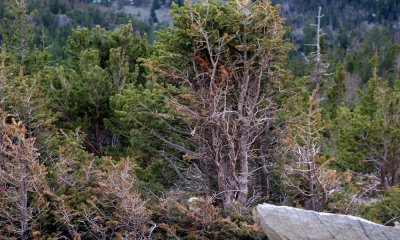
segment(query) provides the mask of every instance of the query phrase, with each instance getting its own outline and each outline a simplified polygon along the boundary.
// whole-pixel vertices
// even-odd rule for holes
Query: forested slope
[[[273,2],[281,4],[281,13],[286,18],[288,26],[292,29],[291,34],[297,53],[290,56],[293,61],[291,68],[295,74],[303,75],[305,72],[301,67],[302,63],[297,69],[298,61],[304,61],[304,57],[310,53],[313,48],[310,44],[314,43],[315,35],[315,28],[311,24],[315,23],[315,18],[318,12],[318,8],[321,7],[323,16],[321,23],[324,33],[322,45],[324,52],[332,67],[338,62],[344,61],[346,69],[349,73],[355,73],[354,77],[357,81],[366,82],[371,75],[369,70],[371,66],[368,61],[369,57],[378,50],[380,59],[380,66],[379,71],[387,77],[392,78],[392,76],[387,76],[394,72],[393,66],[396,66],[397,56],[398,51],[395,45],[399,43],[400,39],[400,26],[398,21],[399,5],[398,1],[339,1],[304,1],[278,0]]]
[[[399,183],[400,160],[400,62],[397,32],[399,7],[396,1],[282,1],[280,9],[268,0],[248,1],[211,1],[171,5],[174,27],[160,30],[153,39],[154,22],[143,23],[113,7],[117,2],[2,0],[0,4],[1,31],[0,76],[0,237],[7,239],[265,239],[249,216],[253,207],[262,202],[328,212],[357,215],[392,227],[398,223],[400,195]],[[129,2],[119,1],[121,7]]]
[[[116,10],[99,4],[93,4],[92,1],[66,1],[56,0],[48,1],[26,0],[27,10],[31,16],[31,21],[34,26],[35,36],[33,44],[40,45],[42,36],[45,36],[46,47],[51,54],[57,58],[66,58],[64,48],[68,36],[72,33],[72,29],[79,26],[82,27],[92,28],[98,25],[110,30],[114,29],[121,24],[125,24],[129,22],[133,24],[135,31],[147,34],[151,39],[153,36],[153,29],[151,25],[146,22],[141,21],[128,14]],[[4,0],[0,0],[0,17],[3,19],[7,14],[5,10],[7,2]]]

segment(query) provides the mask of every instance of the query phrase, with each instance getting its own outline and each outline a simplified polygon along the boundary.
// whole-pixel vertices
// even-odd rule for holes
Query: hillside
[[[0,239],[62,239],[85,240],[105,239],[160,240],[168,239],[263,240],[277,235],[270,230],[280,229],[282,236],[300,236],[296,231],[304,231],[303,238],[351,236],[366,237],[381,224],[379,235],[397,235],[400,224],[400,77],[399,1],[339,0],[335,1],[259,0],[252,1],[212,0],[198,2],[158,0],[0,0]],[[351,220],[355,230],[342,235],[342,219]],[[269,218],[271,208],[283,214],[278,221]],[[294,216],[289,211],[297,213],[298,224],[289,223]],[[369,220],[366,226],[352,215]],[[330,226],[330,222],[337,222],[337,228]],[[264,224],[264,234],[258,224]],[[316,224],[302,224],[309,220]]]
[[[281,5],[280,12],[286,20],[286,24],[291,30],[291,38],[295,46],[296,53],[290,54],[291,69],[297,77],[308,72],[301,65],[305,64],[304,58],[313,50],[309,45],[315,42],[315,29],[311,24],[315,23],[315,17],[320,6],[324,17],[320,20],[324,33],[324,46],[331,69],[335,68],[338,59],[346,59],[345,64],[349,72],[353,73],[358,82],[366,82],[370,76],[368,60],[354,61],[354,59],[362,59],[361,55],[369,54],[378,49],[381,53],[382,65],[379,70],[383,74],[397,74],[399,67],[391,68],[393,65],[400,66],[400,58],[392,45],[400,42],[400,21],[398,17],[400,10],[400,4],[396,1],[355,0],[349,1],[319,1],[275,0],[274,3]],[[135,1],[131,2],[111,1],[107,4],[126,13],[131,14],[139,20],[152,22],[162,28],[172,24],[169,15],[171,2],[155,0],[153,1]],[[398,65],[392,64],[398,61]]]
[[[400,11],[400,4],[396,1],[325,1],[304,1],[278,0],[273,2],[281,4],[281,13],[286,18],[287,24],[291,29],[291,37],[297,53],[292,55],[293,59],[291,68],[295,75],[302,75],[306,72],[300,67],[296,68],[300,64],[296,61],[304,61],[305,57],[313,51],[311,44],[315,43],[315,27],[311,25],[316,23],[316,16],[318,12],[318,7],[322,8],[321,26],[324,33],[322,46],[327,60],[333,69],[337,63],[344,59],[344,63],[348,72],[352,73],[357,80],[348,80],[364,83],[369,79],[370,75],[368,70],[371,67],[368,61],[363,56],[368,55],[372,55],[374,51],[378,51],[381,62],[379,72],[389,78],[395,78],[398,74],[400,61],[400,57],[396,46],[400,43],[400,22],[398,14]]]
[[[35,0],[27,0],[27,11],[31,13],[34,25],[34,29],[36,33],[34,41],[35,45],[41,45],[41,36],[43,32],[46,36],[46,44],[53,55],[59,58],[65,58],[64,46],[68,37],[71,33],[73,28],[82,27],[92,28],[98,25],[108,29],[114,29],[121,24],[132,22],[136,32],[145,33],[152,39],[154,28],[146,21],[142,21],[133,16],[104,5],[91,3],[93,1],[75,1],[53,0],[49,1]],[[0,18],[5,18],[5,8],[6,0],[0,0]]]

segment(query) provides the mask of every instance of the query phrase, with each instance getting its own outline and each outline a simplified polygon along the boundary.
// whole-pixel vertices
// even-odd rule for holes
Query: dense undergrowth
[[[320,211],[357,215],[382,224],[395,225],[400,215],[399,165],[400,119],[399,41],[394,30],[379,24],[398,20],[382,4],[381,19],[360,35],[340,34],[339,29],[348,29],[336,17],[326,38],[321,32],[329,30],[322,25],[308,31],[300,38],[289,33],[277,7],[267,0],[251,2],[212,1],[173,6],[174,27],[159,31],[157,42],[138,32],[150,31],[147,25],[133,21],[127,14],[116,15],[105,8],[78,1],[68,1],[55,7],[47,2],[29,1],[28,7],[20,0],[9,0],[1,3],[0,104],[0,237],[7,239],[266,239],[252,220],[251,211],[257,204],[265,202]],[[57,18],[65,13],[70,22],[63,27]],[[303,47],[306,42],[312,43],[314,47]],[[77,5],[88,7],[81,10],[76,9]]]

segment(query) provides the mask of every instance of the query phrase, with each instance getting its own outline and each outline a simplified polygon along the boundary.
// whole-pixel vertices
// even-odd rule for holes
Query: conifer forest
[[[396,0],[211,0],[0,0],[0,239],[70,239],[74,240],[111,239],[267,239],[252,218],[252,208],[261,203],[356,216],[387,226],[400,227],[400,2]]]

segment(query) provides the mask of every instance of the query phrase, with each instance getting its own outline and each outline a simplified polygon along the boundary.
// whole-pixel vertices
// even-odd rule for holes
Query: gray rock
[[[58,27],[63,27],[69,23],[71,19],[65,14],[59,14],[57,15],[58,19]]]
[[[300,240],[304,239],[311,240],[326,240],[330,239],[343,240],[361,240],[365,239],[388,240],[400,240],[400,229],[384,226],[356,217],[336,214],[322,213],[289,207],[281,206],[276,206],[268,204],[260,204],[253,211],[253,218],[270,240]]]

